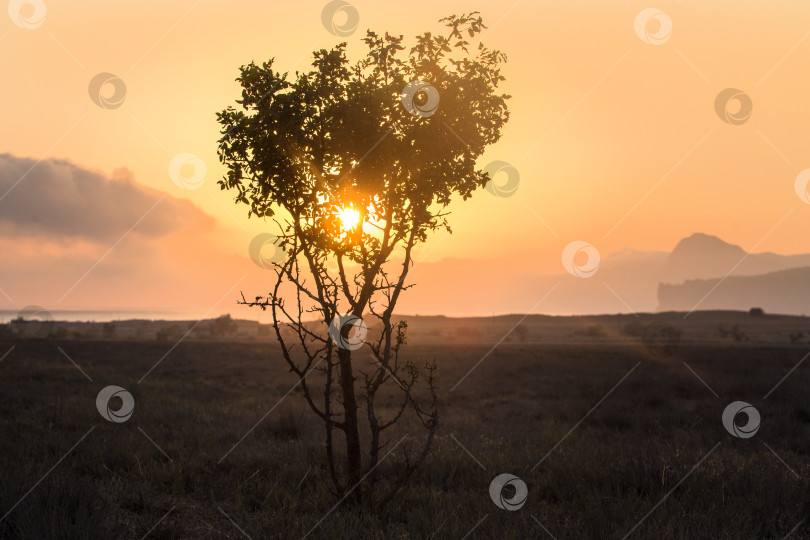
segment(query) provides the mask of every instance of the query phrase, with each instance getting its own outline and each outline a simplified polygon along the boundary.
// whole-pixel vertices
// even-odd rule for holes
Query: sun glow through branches
[[[341,229],[346,232],[354,230],[360,222],[360,214],[357,209],[350,207],[339,208],[336,213],[341,222]]]

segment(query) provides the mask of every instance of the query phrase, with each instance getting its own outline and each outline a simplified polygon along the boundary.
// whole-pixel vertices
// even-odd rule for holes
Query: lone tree
[[[392,318],[396,303],[405,289],[415,247],[436,230],[448,229],[447,207],[457,196],[466,199],[491,180],[475,163],[486,147],[496,142],[508,117],[507,96],[499,91],[505,54],[477,42],[485,26],[477,12],[440,20],[447,27],[442,36],[424,32],[407,50],[403,37],[369,31],[363,40],[368,52],[357,63],[349,63],[345,43],[314,53],[313,70],[290,77],[274,70],[272,61],[240,67],[241,100],[216,115],[222,128],[218,154],[228,169],[220,188],[235,191],[235,201],[249,206],[248,215],[273,219],[278,229],[251,247],[255,261],[276,271],[270,294],[239,302],[271,311],[284,360],[298,377],[303,396],[324,425],[327,467],[338,494],[359,497],[382,486],[376,466],[395,449],[405,463],[384,477],[388,488],[380,492],[380,500],[387,501],[427,456],[437,427],[436,361],[419,364],[399,357],[405,343],[407,323]],[[382,432],[398,423],[406,412],[415,416],[425,436],[393,440]],[[383,396],[398,395],[394,407],[374,401],[384,387]],[[335,431],[345,436],[345,455],[336,444]],[[269,237],[275,244],[262,246]]]

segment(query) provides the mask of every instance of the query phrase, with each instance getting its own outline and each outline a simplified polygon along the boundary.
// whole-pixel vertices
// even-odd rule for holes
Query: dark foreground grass
[[[439,539],[444,538],[675,538],[810,538],[808,492],[810,436],[809,362],[800,366],[767,397],[763,398],[807,353],[801,346],[685,343],[676,357],[660,358],[631,343],[502,343],[453,391],[449,390],[491,349],[491,344],[408,345],[414,359],[440,361],[441,417],[438,439],[428,460],[394,501],[380,513],[339,501],[331,492],[323,454],[322,430],[295,389],[278,404],[296,382],[279,361],[274,344],[182,342],[145,380],[137,382],[173,344],[150,342],[11,340],[0,342],[0,355],[15,347],[0,364],[0,516],[0,538],[275,538]],[[762,413],[761,429],[752,439],[736,439],[727,433],[719,420],[726,405],[735,400],[748,401]],[[135,395],[135,414],[119,425],[103,420],[94,407],[98,390],[114,383]],[[498,509],[488,497],[490,480],[504,472],[515,474],[528,484],[529,497],[524,507],[514,512]],[[391,446],[403,441],[379,468],[384,478],[420,432],[411,418],[389,435]],[[61,347],[93,380],[86,378],[56,347]]]

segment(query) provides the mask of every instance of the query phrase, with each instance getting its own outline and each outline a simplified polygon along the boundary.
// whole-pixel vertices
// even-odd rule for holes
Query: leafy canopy
[[[292,77],[273,70],[273,61],[242,66],[238,78],[243,90],[239,108],[229,107],[217,114],[222,130],[218,155],[227,168],[226,177],[219,182],[222,189],[237,190],[236,201],[250,206],[249,216],[272,217],[282,210],[287,224],[280,242],[291,252],[301,249],[309,250],[316,265],[322,256],[336,254],[361,264],[371,278],[399,244],[407,247],[424,240],[428,231],[447,225],[442,211],[456,195],[465,199],[490,180],[475,164],[487,146],[497,141],[508,118],[507,98],[498,88],[505,54],[474,42],[485,27],[478,13],[441,19],[447,29],[443,36],[426,32],[416,37],[415,44],[407,51],[402,37],[368,31],[363,41],[369,50],[359,62],[349,63],[345,43],[315,52],[312,70]],[[412,80],[427,83],[438,91],[439,105],[431,116],[413,114],[402,104],[402,92]],[[339,215],[348,208],[356,210],[361,224],[348,231]],[[419,107],[429,97],[425,91],[416,93],[414,104]]]

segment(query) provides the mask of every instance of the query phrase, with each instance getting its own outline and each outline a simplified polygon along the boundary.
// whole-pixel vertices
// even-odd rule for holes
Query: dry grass
[[[0,524],[0,538],[140,538],[150,531],[149,538],[244,538],[237,526],[253,538],[300,538],[315,527],[309,538],[474,538],[550,538],[536,520],[557,538],[621,538],[632,530],[634,538],[784,538],[810,538],[808,495],[810,432],[810,395],[805,390],[810,362],[801,365],[766,400],[762,397],[807,353],[804,346],[757,341],[755,329],[748,328],[752,341],[689,340],[690,328],[676,357],[656,357],[632,340],[617,338],[615,322],[603,321],[606,336],[590,335],[537,319],[524,342],[511,339],[502,343],[451,393],[451,388],[498,340],[497,332],[465,340],[470,322],[458,328],[447,323],[406,348],[414,359],[437,359],[440,364],[442,397],[439,436],[431,456],[398,498],[380,514],[343,503],[329,513],[338,499],[331,493],[323,455],[321,429],[295,391],[233,449],[233,445],[295,384],[269,343],[184,342],[140,384],[136,382],[173,345],[154,341],[0,340],[0,355],[16,347],[0,364],[0,478],[0,515],[5,513],[93,426],[93,431]],[[95,394],[110,383],[125,387],[136,397],[135,415],[123,425],[105,422],[95,409]],[[762,427],[752,439],[736,439],[726,432],[719,419],[725,406],[735,399],[750,402],[762,413]],[[489,481],[504,471],[518,475],[529,486],[529,500],[514,513],[498,509],[488,497]],[[538,463],[638,361],[640,366],[536,467]],[[405,435],[420,433],[410,418],[390,437],[392,444]],[[91,384],[55,347],[61,346],[93,380]],[[380,466],[383,473],[396,466],[401,446]],[[683,364],[684,360],[720,397],[715,397]],[[719,441],[720,445],[681,484],[677,485]],[[169,460],[143,434],[152,438]]]

